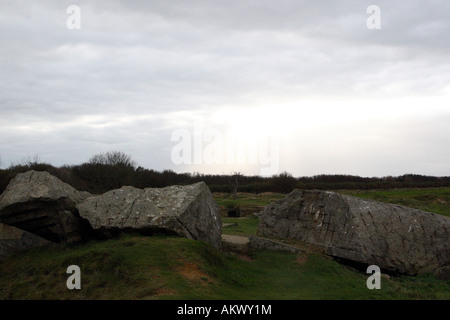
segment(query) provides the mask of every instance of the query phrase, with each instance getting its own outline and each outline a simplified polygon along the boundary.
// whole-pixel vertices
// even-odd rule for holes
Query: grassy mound
[[[350,269],[318,253],[302,254],[301,255],[273,252],[258,252],[250,256],[240,256],[215,250],[205,243],[176,237],[164,236],[146,237],[138,235],[124,235],[119,238],[103,242],[96,242],[75,246],[57,246],[32,250],[15,255],[0,263],[0,299],[450,299],[450,285],[444,281],[438,280],[432,275],[423,275],[415,277],[400,277],[382,278],[382,290],[370,290],[365,286],[368,275]],[[81,290],[68,290],[65,284],[70,275],[65,272],[69,265],[78,265],[81,270]]]

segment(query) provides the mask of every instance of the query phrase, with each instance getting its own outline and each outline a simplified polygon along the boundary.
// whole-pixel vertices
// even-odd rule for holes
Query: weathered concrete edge
[[[2,261],[11,255],[24,251],[35,248],[49,246],[53,245],[54,243],[34,234],[18,228],[1,223],[0,224],[0,261]]]
[[[306,251],[294,246],[290,245],[277,241],[253,235],[249,236],[249,251],[253,251],[264,250],[284,252],[295,253],[302,253]]]
[[[300,248],[277,241],[253,235],[248,236],[250,237],[242,237],[248,239],[248,242],[239,243],[235,243],[226,241],[226,238],[222,237],[222,249],[225,251],[229,251],[242,253],[246,254],[251,252],[267,250],[270,251],[282,252],[295,253],[302,253],[307,252]]]

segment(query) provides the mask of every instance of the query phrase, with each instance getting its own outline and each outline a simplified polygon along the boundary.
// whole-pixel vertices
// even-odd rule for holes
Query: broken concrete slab
[[[327,254],[332,256],[366,264],[373,264],[388,270],[411,274],[433,270],[450,264],[449,236],[450,226],[450,219],[440,215],[401,206],[362,199],[333,192],[321,191],[307,191],[295,190],[284,198],[265,207],[260,216],[257,235],[264,237],[283,239],[295,239],[321,246],[325,248]]]
[[[14,254],[23,250],[37,247],[46,246],[52,244],[52,242],[28,232],[2,223],[0,223],[0,260],[10,255]]]
[[[152,188],[140,189],[129,186],[107,192],[103,195],[93,196],[86,199],[77,206],[80,216],[88,221],[94,230],[105,234],[119,230],[132,230],[140,232],[156,232],[160,231],[176,234],[180,236],[206,242],[217,248],[221,247],[221,238],[222,224],[219,209],[207,185],[203,181],[192,185],[182,186],[172,186],[164,188]]]
[[[7,224],[32,233],[51,241],[72,243],[81,240],[83,223],[78,217],[78,213],[75,207],[77,203],[81,202],[91,194],[78,191],[47,172],[40,172],[31,170],[25,173],[17,174],[0,197],[0,222]]]
[[[240,236],[234,235],[223,234],[221,238],[222,240],[222,249],[226,251],[239,252],[239,253],[248,254],[249,250],[249,238],[244,236]]]
[[[306,251],[297,247],[273,240],[252,235],[249,238],[249,251],[265,250],[272,251],[282,252],[295,253],[301,253]]]

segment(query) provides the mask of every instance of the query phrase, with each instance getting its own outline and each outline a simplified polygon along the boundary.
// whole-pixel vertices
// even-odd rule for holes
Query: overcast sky
[[[94,154],[115,149],[129,154],[143,167],[159,170],[170,169],[180,172],[229,173],[233,171],[267,175],[287,171],[296,176],[323,174],[351,174],[363,176],[383,176],[410,173],[442,176],[450,173],[450,0],[375,1],[350,0],[328,1],[219,0],[171,1],[49,1],[0,1],[0,156],[4,167],[38,153],[40,160],[57,166],[85,162]],[[381,11],[381,29],[368,29],[367,20],[375,17],[366,11],[369,5],[378,5]],[[75,22],[73,12],[65,12],[71,4],[80,7],[80,29],[67,28]]]

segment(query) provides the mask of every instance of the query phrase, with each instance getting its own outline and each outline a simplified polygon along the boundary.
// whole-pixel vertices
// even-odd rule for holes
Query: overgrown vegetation
[[[450,299],[450,284],[431,275],[423,275],[416,277],[399,277],[383,278],[381,290],[368,290],[366,286],[367,275],[353,270],[317,253],[299,255],[276,252],[258,252],[248,257],[244,257],[218,251],[204,243],[183,238],[163,236],[147,237],[136,235],[124,235],[119,238],[102,242],[94,242],[81,246],[57,246],[29,251],[10,257],[0,264],[0,299]],[[72,263],[81,267],[81,290],[68,290],[66,286],[67,275],[66,270]]]
[[[190,184],[201,181],[205,181],[213,192],[221,192],[234,194],[239,192],[256,193],[270,192],[287,193],[296,188],[307,190],[313,189],[330,190],[357,190],[408,188],[427,188],[450,187],[450,177],[435,177],[411,174],[395,177],[362,177],[347,175],[318,175],[310,177],[294,177],[286,171],[272,177],[246,176],[239,173],[231,173],[227,175],[212,175],[181,173],[176,173],[170,170],[165,170],[161,172],[137,166],[131,156],[119,151],[113,151],[92,156],[87,162],[79,165],[68,165],[57,167],[40,161],[38,156],[24,160],[20,163],[10,165],[8,169],[0,170],[0,192],[4,191],[9,182],[18,173],[30,170],[47,171],[79,190],[86,191],[97,194],[128,185],[139,188],[152,187],[163,187],[176,184]]]

